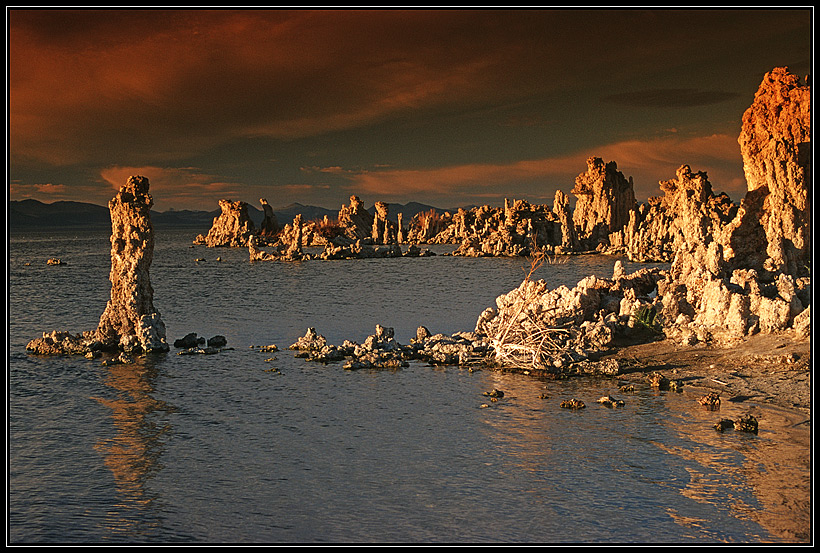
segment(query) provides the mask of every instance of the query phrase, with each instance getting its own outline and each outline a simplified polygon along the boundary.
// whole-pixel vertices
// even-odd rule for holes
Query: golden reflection
[[[489,397],[483,396],[476,400],[486,405],[486,422],[491,430],[490,443],[505,442],[508,453],[514,453],[520,469],[526,471],[541,471],[549,468],[544,461],[551,455],[552,437],[547,423],[550,419],[542,414],[543,410],[554,405],[555,398],[547,398],[545,383],[535,378],[523,378],[519,375],[493,371],[485,371],[487,391],[500,390],[504,392],[504,397],[494,401]],[[514,409],[508,408],[514,405]]]
[[[739,518],[755,521],[770,533],[773,540],[794,543],[801,543],[810,541],[811,515],[810,465],[811,461],[810,427],[793,413],[772,407],[723,401],[719,412],[705,410],[689,394],[678,398],[674,408],[689,409],[682,420],[678,417],[668,417],[669,428],[695,446],[673,447],[659,443],[655,444],[669,453],[697,463],[704,471],[690,470],[690,479],[682,495],[700,502],[731,501],[732,510]],[[758,435],[732,430],[720,432],[712,427],[719,418],[735,419],[750,412],[760,421],[761,430]],[[752,492],[760,506],[749,505],[733,494]]]
[[[146,483],[160,467],[159,461],[162,445],[162,437],[169,429],[168,425],[158,425],[150,416],[156,410],[169,411],[168,405],[153,398],[155,380],[157,371],[152,360],[141,358],[132,363],[108,365],[105,383],[115,391],[115,399],[95,398],[100,404],[109,407],[116,432],[112,438],[101,439],[94,448],[104,456],[104,463],[112,472],[121,501],[118,511],[110,513],[109,530],[118,533],[126,533],[138,531],[150,523],[143,516],[128,516],[142,513],[151,506],[155,498],[146,487]]]

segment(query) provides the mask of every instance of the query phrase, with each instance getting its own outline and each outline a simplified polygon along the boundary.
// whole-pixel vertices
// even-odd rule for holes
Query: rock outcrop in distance
[[[256,234],[257,230],[255,225],[248,215],[248,204],[243,201],[234,201],[227,199],[218,201],[221,212],[214,220],[212,226],[207,235],[198,235],[194,240],[194,244],[203,244],[209,247],[246,247],[251,236]],[[265,232],[271,223],[266,219],[267,226]]]
[[[149,192],[149,180],[141,176],[132,176],[109,203],[112,227],[111,240],[111,261],[110,280],[112,284],[110,298],[99,322],[97,329],[76,334],[64,331],[53,331],[29,342],[26,349],[33,353],[49,355],[59,354],[81,354],[92,356],[101,351],[142,352],[164,352],[170,350],[166,341],[166,330],[160,314],[153,305],[153,289],[151,285],[149,270],[153,259],[154,233],[150,218],[150,209],[154,202]]]

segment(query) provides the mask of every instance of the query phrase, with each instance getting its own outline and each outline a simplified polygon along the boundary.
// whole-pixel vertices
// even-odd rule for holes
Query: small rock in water
[[[189,349],[197,346],[199,342],[198,338],[197,333],[190,333],[181,338],[174,341],[174,347],[179,348]]]
[[[733,428],[735,424],[733,420],[729,419],[722,419],[712,427],[721,432],[729,428]]]
[[[585,408],[585,404],[580,400],[574,398],[569,400],[565,400],[559,405],[563,408],[572,409],[580,409]]]
[[[720,395],[716,392],[710,392],[710,393],[702,397],[698,400],[700,404],[710,410],[718,410],[720,407]]]
[[[735,430],[753,433],[756,434],[758,433],[758,421],[753,415],[749,414],[742,417],[738,420],[734,422],[734,426]]]
[[[669,379],[657,372],[654,372],[646,377],[651,386],[661,389],[668,389],[669,385]]]
[[[207,340],[207,344],[209,347],[220,348],[224,347],[228,343],[225,337],[221,335],[217,335]]]
[[[624,401],[614,398],[610,396],[603,396],[597,400],[597,402],[606,406],[611,407],[619,407],[624,405]]]
[[[483,395],[493,398],[503,398],[504,396],[505,395],[503,391],[495,389],[491,389],[493,390],[486,392],[485,391]]]

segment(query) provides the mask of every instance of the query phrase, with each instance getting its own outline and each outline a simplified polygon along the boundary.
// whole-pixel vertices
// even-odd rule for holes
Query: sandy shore
[[[653,342],[626,346],[604,356],[603,358],[616,358],[629,371],[621,377],[628,380],[643,380],[648,372],[657,371],[671,379],[683,380],[685,387],[697,392],[718,391],[724,401],[742,402],[750,400],[795,411],[807,416],[811,415],[811,340],[797,339],[792,332],[779,334],[758,334],[728,346],[711,346],[707,345],[683,346],[669,339]]]
[[[683,346],[670,339],[624,347],[603,357],[616,358],[629,372],[619,376],[619,380],[645,382],[647,374],[656,370],[668,378],[684,381],[683,393],[692,397],[693,402],[711,391],[719,392],[722,401],[739,406],[747,405],[768,431],[777,435],[778,448],[746,448],[747,462],[737,468],[745,474],[763,508],[751,510],[749,516],[765,527],[775,539],[790,543],[809,543],[811,539],[811,508],[810,485],[805,468],[811,467],[811,341],[797,338],[791,331],[780,334],[758,334],[729,346]],[[709,440],[710,432],[700,432],[699,439]],[[715,422],[723,417],[716,411]]]

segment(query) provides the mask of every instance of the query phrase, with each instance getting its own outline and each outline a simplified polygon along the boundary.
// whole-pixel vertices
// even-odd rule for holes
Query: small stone
[[[734,426],[735,430],[757,434],[758,432],[758,421],[753,415],[749,414],[742,417],[738,420],[734,422]]]
[[[718,410],[720,407],[720,395],[716,392],[711,392],[706,395],[699,398],[698,402],[709,410]]]
[[[565,400],[559,405],[563,408],[572,409],[580,409],[585,408],[585,404],[580,400],[574,398],[569,400]]]

